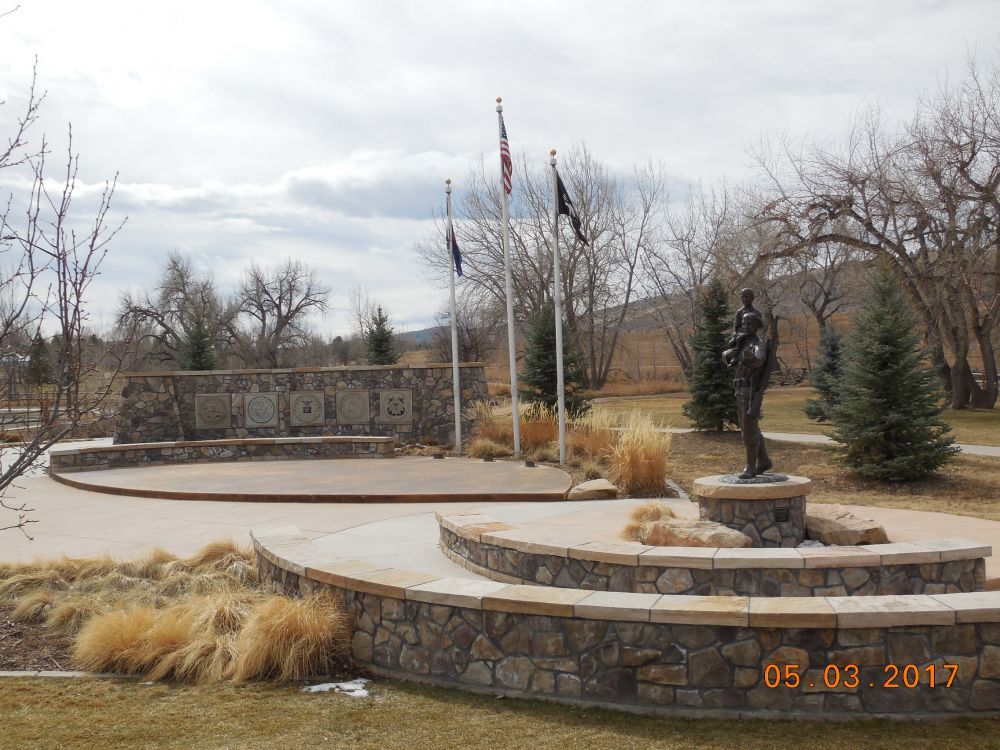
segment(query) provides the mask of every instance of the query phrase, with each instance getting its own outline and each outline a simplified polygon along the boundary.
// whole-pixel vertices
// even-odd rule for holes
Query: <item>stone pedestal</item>
[[[702,520],[714,521],[742,532],[752,538],[755,547],[795,547],[803,541],[806,533],[805,500],[811,480],[803,477],[789,476],[786,480],[768,483],[740,484],[723,482],[724,474],[695,479],[693,493],[699,505],[699,515]]]

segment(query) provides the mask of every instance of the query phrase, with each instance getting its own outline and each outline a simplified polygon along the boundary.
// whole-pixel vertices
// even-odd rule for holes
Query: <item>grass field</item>
[[[997,458],[961,455],[944,467],[936,476],[920,481],[900,483],[869,480],[854,476],[838,463],[836,451],[828,446],[769,441],[768,448],[776,470],[809,477],[813,481],[808,502],[847,503],[949,513],[1000,521],[1000,465]],[[740,434],[733,432],[720,434],[711,433],[675,434],[667,466],[668,475],[690,492],[694,478],[701,476],[742,469],[742,448]]]
[[[824,434],[830,427],[808,419],[803,412],[803,405],[807,399],[814,396],[811,388],[776,388],[769,391],[765,399],[761,427],[765,431]],[[673,393],[664,395],[632,397],[618,397],[600,401],[601,405],[615,412],[626,413],[635,409],[650,413],[662,426],[685,427],[692,425],[682,413],[681,408],[689,396],[685,393]],[[945,411],[942,416],[951,426],[957,442],[973,444],[1000,445],[1000,409],[987,410],[975,410]]]
[[[400,683],[378,683],[369,698],[363,699],[328,693],[304,694],[294,687],[252,686],[179,686],[110,680],[3,679],[0,683],[0,715],[3,719],[0,748],[223,748],[355,748],[361,750],[474,750],[478,748],[504,748],[616,750],[674,749],[733,750],[798,746],[824,750],[936,747],[966,750],[993,750],[1000,732],[1000,720],[964,719],[930,723],[867,721],[826,724],[802,721],[722,721],[649,718],[595,709],[583,709],[525,700],[503,699]]]

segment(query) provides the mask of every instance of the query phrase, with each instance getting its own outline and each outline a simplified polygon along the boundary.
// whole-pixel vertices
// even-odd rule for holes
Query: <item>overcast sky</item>
[[[1,19],[0,138],[6,139],[26,97],[33,61],[38,58],[39,87],[48,93],[35,137],[45,133],[56,149],[64,149],[66,124],[72,122],[82,182],[95,186],[119,172],[114,214],[129,221],[113,246],[93,295],[96,323],[108,322],[121,289],[150,286],[163,256],[171,249],[186,253],[230,289],[251,257],[267,265],[293,255],[315,267],[333,291],[331,316],[320,324],[323,333],[348,333],[348,293],[359,283],[387,307],[398,327],[411,330],[431,324],[447,293],[428,281],[412,247],[443,203],[443,179],[452,177],[457,192],[471,163],[498,164],[494,97],[502,94],[512,150],[544,164],[549,149],[583,143],[613,167],[628,170],[635,161],[662,160],[675,183],[746,177],[748,144],[775,132],[833,138],[859,107],[877,102],[889,118],[909,117],[917,98],[945,77],[961,78],[968,50],[992,62],[1000,44],[1000,3],[995,0],[688,1],[508,2],[285,2],[21,0],[18,11]]]

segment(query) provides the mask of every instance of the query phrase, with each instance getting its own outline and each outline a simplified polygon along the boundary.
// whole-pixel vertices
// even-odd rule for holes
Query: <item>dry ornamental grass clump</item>
[[[0,567],[0,601],[15,604],[11,617],[19,621],[41,623],[52,633],[75,635],[74,658],[79,667],[93,671],[138,674],[154,679],[197,681],[296,680],[327,671],[345,652],[349,629],[345,610],[333,596],[314,595],[299,599],[267,595],[257,588],[257,573],[252,553],[227,540],[209,544],[191,557],[181,558],[158,548],[143,559],[117,562],[109,557],[86,559],[62,558]]]
[[[666,489],[667,458],[671,444],[671,434],[659,431],[651,418],[646,414],[633,411],[625,420],[610,457],[610,480],[624,493],[631,496],[649,496],[663,493]]]
[[[522,450],[527,452],[547,446],[558,439],[558,419],[555,411],[544,404],[539,402],[521,402],[519,406],[519,425]]]
[[[635,507],[630,514],[629,521],[626,525],[621,535],[624,540],[645,543],[652,525],[656,522],[677,517],[674,511],[662,501],[651,501]]]
[[[567,452],[570,462],[581,465],[588,460],[594,461],[605,460],[610,457],[618,438],[616,431],[618,419],[613,413],[599,407],[594,407],[583,417],[573,420],[567,431]]]
[[[466,448],[466,454],[471,457],[489,459],[511,455],[511,449],[499,442],[486,438],[479,437],[472,440]]]

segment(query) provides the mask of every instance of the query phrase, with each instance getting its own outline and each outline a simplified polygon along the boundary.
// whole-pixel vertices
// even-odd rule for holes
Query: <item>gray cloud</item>
[[[834,138],[862,102],[878,102],[889,118],[908,117],[918,97],[945,76],[960,77],[968,48],[995,57],[1000,5],[990,0],[935,2],[846,0],[834,6],[788,0],[651,3],[637,0],[530,2],[347,3],[179,2],[157,5],[107,0],[88,4],[36,0],[4,19],[5,63],[0,70],[0,137],[9,133],[38,54],[41,87],[49,93],[36,134],[46,131],[57,154],[64,148],[66,123],[72,120],[85,187],[121,172],[115,210],[130,217],[95,288],[95,303],[106,314],[121,287],[149,285],[162,255],[172,248],[188,252],[226,284],[233,284],[250,258],[277,263],[289,252],[319,267],[337,296],[330,328],[346,328],[346,296],[352,284],[365,284],[410,328],[430,323],[445,295],[425,286],[412,247],[442,204],[442,179],[455,178],[457,190],[471,162],[496,155],[494,96],[503,94],[513,149],[543,163],[549,148],[584,143],[619,173],[651,158],[665,162],[677,195],[687,184],[748,175],[747,144],[778,130]]]

